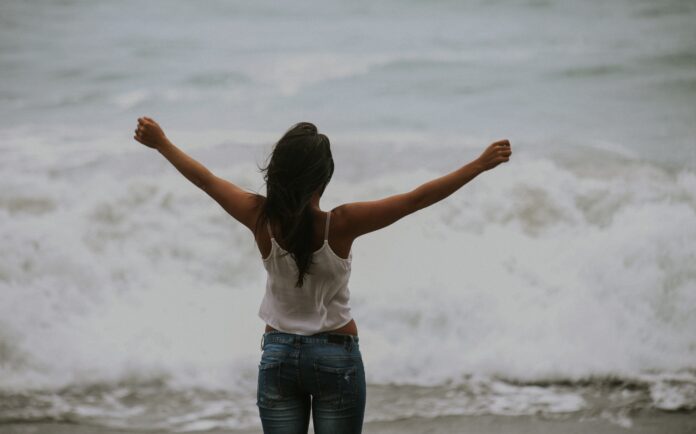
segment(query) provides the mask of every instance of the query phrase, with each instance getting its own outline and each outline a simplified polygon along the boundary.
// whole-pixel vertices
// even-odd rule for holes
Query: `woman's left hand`
[[[157,149],[168,142],[168,140],[161,127],[155,121],[148,117],[138,118],[138,125],[135,131],[134,139],[139,142],[149,147]]]

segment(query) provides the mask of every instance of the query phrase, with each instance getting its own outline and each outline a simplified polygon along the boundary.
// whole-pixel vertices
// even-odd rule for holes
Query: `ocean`
[[[513,150],[511,161],[481,175],[443,201],[355,241],[350,292],[368,379],[367,422],[459,415],[580,415],[630,427],[637,411],[693,412],[696,408],[696,6],[693,1],[358,1],[250,2],[228,1],[2,1],[0,10],[0,423],[65,422],[115,428],[185,431],[259,428],[255,383],[264,323],[256,316],[265,286],[265,271],[251,233],[181,175],[157,153],[132,139],[138,116],[156,119],[173,142],[219,175],[244,188],[266,194],[259,170],[278,138],[295,122],[311,121],[330,138],[336,169],[320,205],[325,211],[346,202],[378,199],[409,190],[474,160],[494,140],[509,139]]]

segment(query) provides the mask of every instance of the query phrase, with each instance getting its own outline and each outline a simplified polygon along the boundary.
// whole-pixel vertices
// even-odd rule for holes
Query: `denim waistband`
[[[354,344],[359,342],[359,337],[354,335],[330,333],[326,332],[309,336],[277,331],[271,331],[263,334],[261,340],[261,348],[262,350],[265,343],[276,343],[296,345],[303,344],[320,343]]]

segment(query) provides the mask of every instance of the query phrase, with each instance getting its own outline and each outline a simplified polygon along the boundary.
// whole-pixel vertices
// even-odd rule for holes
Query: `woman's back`
[[[298,287],[295,284],[297,278],[298,268],[291,254],[279,244],[274,236],[270,223],[266,226],[271,245],[268,255],[262,259],[268,274],[265,294],[258,314],[268,325],[277,330],[304,335],[309,335],[338,329],[352,320],[349,305],[350,293],[348,286],[351,270],[352,252],[348,252],[348,258],[341,258],[331,248],[328,239],[332,212],[327,212],[326,217],[322,245],[313,252],[310,270],[302,286]]]
[[[314,232],[311,238],[311,249],[315,252],[323,247],[324,243],[326,228],[326,221],[329,220],[329,226],[327,239],[330,250],[341,259],[347,259],[352,252],[352,246],[354,238],[349,237],[341,223],[340,208],[335,209],[328,212],[318,211],[313,213],[315,222],[322,222],[319,224],[315,224]],[[282,250],[287,251],[284,247],[283,238],[279,228],[271,225],[270,232],[267,224],[265,228],[259,228],[258,232],[255,237],[262,259],[268,257],[274,244]],[[331,218],[327,217],[329,212],[331,213]],[[270,239],[274,238],[274,242]]]

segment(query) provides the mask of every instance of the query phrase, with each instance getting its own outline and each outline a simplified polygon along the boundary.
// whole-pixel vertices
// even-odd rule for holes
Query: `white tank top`
[[[352,249],[347,259],[339,257],[328,244],[328,236],[331,211],[328,211],[326,219],[323,246],[313,253],[313,262],[304,278],[303,287],[295,287],[298,276],[298,268],[292,256],[278,244],[272,234],[270,225],[267,226],[272,246],[268,257],[263,258],[264,267],[268,273],[266,289],[258,314],[267,324],[280,331],[303,335],[310,335],[336,329],[348,323],[351,319],[349,300],[350,293],[348,283],[351,271]]]

